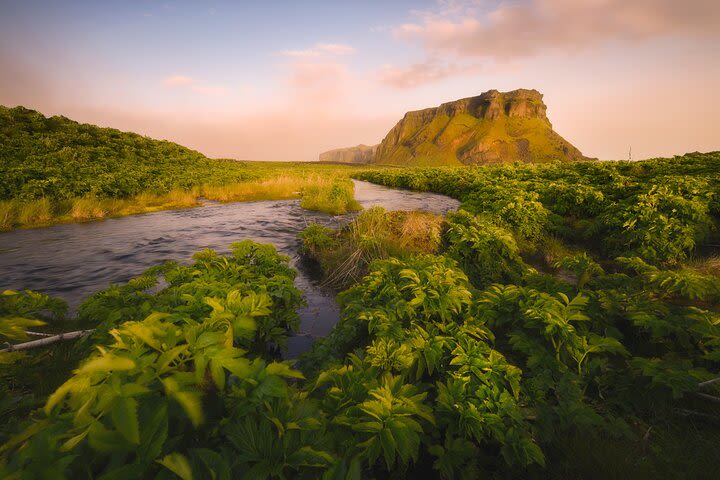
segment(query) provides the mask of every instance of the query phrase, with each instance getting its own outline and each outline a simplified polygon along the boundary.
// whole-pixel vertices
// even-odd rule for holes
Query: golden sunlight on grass
[[[318,262],[326,278],[325,283],[333,288],[342,289],[362,278],[372,260],[393,257],[402,258],[409,255],[436,253],[440,246],[444,220],[442,216],[424,212],[387,211],[381,207],[374,207],[367,210],[341,231],[336,231],[314,224],[301,233],[304,253]]]
[[[204,185],[186,189],[177,188],[165,193],[144,192],[129,198],[103,198],[90,194],[81,197],[52,201],[46,198],[28,201],[16,200],[0,201],[0,230],[9,230],[16,228],[45,226],[57,223],[80,222],[172,209],[191,208],[201,205],[200,198],[221,202],[230,202],[301,199],[302,208],[338,215],[361,209],[353,196],[353,184],[349,178],[350,170],[339,166],[286,166],[288,173],[270,178],[262,178],[221,185]],[[263,166],[263,175],[275,174],[279,166]]]

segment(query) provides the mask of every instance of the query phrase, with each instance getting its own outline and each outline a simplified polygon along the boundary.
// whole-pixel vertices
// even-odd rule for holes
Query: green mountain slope
[[[377,148],[373,163],[400,165],[453,165],[510,162],[547,162],[556,160],[567,161],[586,159],[581,152],[555,132],[546,115],[546,106],[539,91],[521,89],[502,93],[493,89],[480,95],[443,104],[438,107],[409,112],[392,129]]]
[[[246,179],[250,176],[244,166],[238,162],[212,160],[197,152],[168,141],[155,140],[141,135],[76,122],[62,116],[46,117],[40,113],[23,107],[7,108],[0,105],[0,199],[68,198],[94,194],[102,197],[123,198],[147,191],[166,192],[174,188],[187,188],[200,183],[226,183]]]

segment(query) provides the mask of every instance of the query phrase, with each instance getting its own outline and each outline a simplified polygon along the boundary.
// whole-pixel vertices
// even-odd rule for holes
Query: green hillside
[[[27,200],[40,198],[63,199],[92,194],[102,197],[125,198],[144,192],[164,193],[176,188],[188,188],[201,183],[224,183],[254,178],[244,165],[236,162],[212,160],[197,152],[168,141],[155,140],[137,134],[75,122],[63,116],[45,117],[41,113],[22,107],[9,108],[0,106],[0,183],[0,199],[18,198]]]
[[[464,165],[513,162],[542,163],[559,160],[568,161],[585,159],[580,151],[555,132],[545,114],[546,108],[540,93],[534,90],[519,90],[503,93],[492,90],[479,96],[446,103],[438,107],[407,113],[388,134],[378,148],[373,163],[396,165],[421,166]]]

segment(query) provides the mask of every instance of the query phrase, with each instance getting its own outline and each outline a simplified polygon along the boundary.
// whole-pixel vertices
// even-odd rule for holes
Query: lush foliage
[[[497,167],[407,169],[361,172],[358,178],[390,186],[443,193],[461,200],[466,211],[487,216],[498,226],[509,228],[523,244],[536,245],[550,234],[568,242],[582,244],[603,256],[637,255],[652,263],[675,265],[688,259],[697,249],[717,237],[720,212],[720,152],[704,154],[689,154],[682,157],[634,162],[585,162],[544,165],[520,165]]]
[[[337,214],[357,209],[346,177],[363,167],[301,163],[255,162],[210,159],[199,153],[171,142],[154,140],[137,134],[75,122],[63,117],[45,117],[40,113],[20,107],[10,109],[0,106],[0,191],[0,231],[20,226],[44,225],[61,221],[83,221],[163,209],[198,206],[200,197],[220,201],[233,201],[298,198],[302,189],[306,192],[303,207]]]
[[[75,347],[84,361],[0,448],[0,475],[4,478],[319,478],[344,480],[366,478],[713,478],[720,466],[717,455],[720,382],[710,382],[720,375],[720,274],[716,256],[720,156],[708,154],[647,162],[445,169],[390,170],[363,175],[386,184],[451,194],[464,201],[462,209],[445,217],[372,208],[338,232],[314,224],[302,233],[303,249],[340,288],[341,318],[329,336],[316,341],[297,366],[279,359],[286,337],[297,328],[300,293],[293,285],[294,273],[272,247],[246,242],[236,244],[230,257],[200,251],[191,267],[169,263],[149,269],[143,276],[95,294],[81,306],[77,321],[97,330]],[[45,296],[8,292],[0,306],[0,335],[17,342],[36,320],[50,321],[49,308],[62,310]]]
[[[698,415],[711,415],[713,403],[694,400],[699,383],[717,376],[720,369],[720,344],[719,277],[692,269],[666,270],[650,265],[638,257],[618,257],[612,266],[618,271],[610,274],[585,251],[560,258],[550,273],[540,273],[521,257],[512,234],[480,217],[463,212],[448,216],[448,227],[444,232],[445,255],[375,262],[363,281],[340,295],[344,316],[329,336],[317,341],[302,362],[305,373],[323,380],[331,368],[364,370],[377,379],[389,373],[427,393],[423,401],[433,413],[435,422],[422,428],[420,458],[439,457],[434,464],[443,478],[455,478],[467,471],[470,479],[497,469],[528,477],[547,461],[555,475],[585,476],[592,471],[582,469],[599,455],[608,455],[607,461],[622,461],[606,442],[632,447],[642,441],[645,425],[657,416],[678,419],[676,405],[692,405]],[[699,473],[698,466],[678,458],[687,453],[668,455],[677,443],[658,436],[652,452],[618,470],[651,476],[671,470],[676,477]],[[579,438],[596,448],[585,453],[586,459],[565,457],[569,440]],[[695,440],[707,454],[717,436],[710,425],[706,441]],[[456,425],[447,414],[461,414]],[[505,466],[498,466],[496,455],[502,455]]]
[[[209,250],[195,255],[196,263],[187,267],[169,264],[153,269],[124,286],[112,288],[91,298],[83,307],[83,315],[105,320],[94,337],[95,350],[47,400],[42,417],[4,445],[3,452],[14,451],[0,466],[4,478],[58,478],[105,475],[111,478],[125,478],[151,474],[205,477],[211,473],[227,479],[231,472],[255,468],[259,477],[264,468],[300,470],[328,462],[323,455],[305,444],[295,446],[294,456],[281,465],[271,464],[265,456],[254,457],[240,446],[249,439],[248,432],[263,433],[280,425],[277,416],[297,425],[284,441],[316,429],[311,405],[291,401],[287,379],[303,377],[286,362],[271,361],[277,348],[297,325],[296,307],[301,303],[300,292],[293,287],[294,273],[271,246],[261,246],[248,241],[235,244],[232,257],[221,257]],[[154,295],[148,292],[160,274],[169,285]],[[267,423],[248,422],[248,413],[267,412]],[[224,450],[240,449],[237,455]]]
[[[442,217],[424,212],[386,211],[383,207],[375,206],[363,212],[342,230],[336,232],[326,227],[313,224],[300,233],[300,237],[303,243],[301,251],[318,263],[325,277],[325,283],[339,290],[350,286],[358,281],[365,275],[372,260],[393,257],[403,257],[411,254],[426,253],[435,253],[439,248],[443,222]]]
[[[204,183],[231,183],[256,177],[242,163],[213,161],[196,152],[167,141],[158,141],[136,134],[74,122],[64,117],[45,117],[40,113],[20,107],[10,109],[0,106],[0,163],[4,166],[0,179],[0,199],[18,198],[27,200],[45,197],[53,199],[68,199],[92,193],[100,197],[125,198],[144,192],[164,193],[176,188],[187,188]]]

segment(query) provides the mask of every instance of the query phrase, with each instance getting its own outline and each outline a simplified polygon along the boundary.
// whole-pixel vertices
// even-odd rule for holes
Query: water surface
[[[310,269],[302,263],[297,253],[300,243],[296,235],[313,221],[336,229],[351,220],[352,215],[336,216],[301,209],[297,200],[213,204],[190,209],[163,211],[79,224],[70,224],[0,233],[0,289],[33,290],[62,298],[74,309],[88,296],[112,283],[122,283],[140,274],[148,267],[170,260],[189,263],[193,252],[208,248],[227,254],[231,243],[246,239],[275,245],[280,252],[291,257],[291,265],[299,271],[295,285],[304,292],[308,305],[299,312],[301,319],[301,332],[288,341],[287,357],[295,357],[308,348],[313,338],[327,334],[338,319],[339,314],[333,293],[322,288]],[[397,190],[355,180],[355,197],[364,208],[378,204],[389,210],[420,210],[443,214],[458,207],[458,201],[442,195]]]

